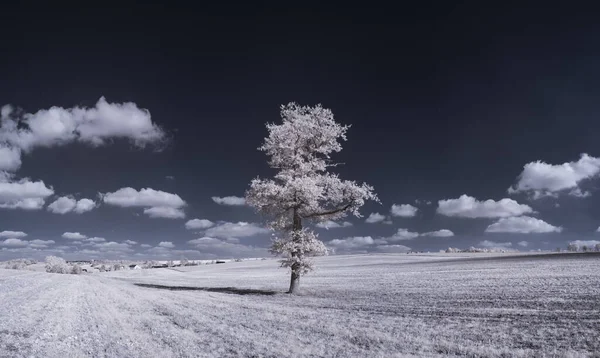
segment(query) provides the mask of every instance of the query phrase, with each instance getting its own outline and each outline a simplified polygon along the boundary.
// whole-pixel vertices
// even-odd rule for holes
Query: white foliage
[[[373,188],[365,183],[359,184],[354,181],[341,180],[337,174],[326,172],[328,168],[338,165],[331,161],[330,154],[341,151],[340,140],[346,140],[346,133],[349,127],[335,122],[332,111],[319,105],[313,107],[290,104],[281,106],[282,123],[278,124],[271,123],[267,124],[269,135],[259,149],[270,157],[269,163],[270,167],[279,170],[272,180],[257,178],[252,181],[246,195],[246,203],[272,219],[269,224],[272,229],[283,232],[284,236],[274,239],[272,253],[286,255],[281,264],[285,267],[290,267],[297,273],[306,273],[312,266],[306,257],[326,254],[326,248],[313,232],[301,228],[303,219],[319,222],[341,219],[350,213],[360,218],[359,208],[368,200],[378,200]]]
[[[67,274],[71,273],[71,268],[66,262],[63,258],[58,257],[54,256],[47,256],[45,260],[46,264],[45,266],[46,272],[50,273],[54,273]]]

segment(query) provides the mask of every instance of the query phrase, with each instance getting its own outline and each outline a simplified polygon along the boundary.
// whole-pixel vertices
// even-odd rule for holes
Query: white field
[[[568,357],[591,356],[600,351],[600,254],[571,254],[532,256],[488,255],[484,254],[426,255],[380,255],[334,256],[318,259],[318,271],[302,278],[302,295],[287,296],[288,275],[274,260],[239,262],[172,269],[156,269],[81,275],[67,275],[0,269],[0,357],[393,357],[422,356],[431,357],[449,355],[477,357]],[[134,283],[195,288],[188,290],[170,290],[153,286],[143,287]]]

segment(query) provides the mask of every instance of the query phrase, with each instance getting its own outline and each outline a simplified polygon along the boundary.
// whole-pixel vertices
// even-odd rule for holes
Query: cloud
[[[204,254],[209,256],[225,258],[230,257],[253,257],[255,258],[269,256],[267,249],[258,247],[242,245],[237,243],[226,242],[212,237],[203,237],[188,241],[188,243],[196,248]]]
[[[382,222],[385,220],[385,216],[378,213],[371,213],[367,219],[364,221],[367,223],[377,223]]]
[[[490,199],[485,201],[479,201],[473,197],[464,194],[456,199],[439,200],[438,203],[437,213],[447,216],[470,218],[499,218],[523,215],[527,213],[532,213],[533,209],[527,205],[520,204],[514,200],[506,198],[496,201]]]
[[[187,221],[185,224],[185,228],[189,230],[198,229],[206,229],[211,227],[215,225],[212,221],[205,219],[194,219]]]
[[[342,222],[341,224],[334,221],[328,220],[327,221],[316,223],[316,227],[320,228],[329,229],[346,227],[350,227],[354,225],[353,224],[347,221]]]
[[[595,247],[595,245],[600,244],[600,241],[596,240],[577,240],[569,242],[578,245],[579,247],[586,246],[591,247]]]
[[[568,194],[568,195],[580,198],[585,198],[591,196],[591,192],[587,191],[583,191],[579,188],[574,188],[576,189],[572,189]]]
[[[166,248],[173,248],[176,246],[171,242],[167,241],[163,241],[158,244],[159,247]]]
[[[142,207],[146,208],[143,212],[153,218],[184,218],[185,214],[182,209],[187,203],[176,194],[174,194],[149,188],[144,188],[139,191],[130,187],[125,187],[111,193],[100,194],[104,203],[122,207]]]
[[[132,240],[126,240],[123,242],[129,245],[133,245],[137,244],[137,242]]]
[[[416,214],[418,210],[417,208],[409,204],[403,204],[399,205],[393,204],[390,211],[391,215],[397,217],[414,217]]]
[[[484,248],[508,248],[512,246],[512,243],[510,242],[496,242],[488,240],[484,240],[479,243],[480,246]]]
[[[9,238],[3,241],[0,241],[0,246],[7,247],[24,247],[28,245],[28,242],[17,238]]]
[[[108,102],[102,96],[93,108],[78,107],[68,108],[55,107],[45,110],[40,110],[34,113],[18,113],[9,107],[3,107],[2,124],[0,128],[0,143],[4,143],[13,148],[18,148],[27,152],[36,147],[49,147],[68,144],[76,141],[90,144],[96,146],[102,145],[111,139],[118,138],[129,139],[135,146],[142,147],[151,143],[162,143],[165,138],[165,133],[156,125],[152,121],[148,110],[139,109],[136,104],[130,102],[121,104]]]
[[[47,207],[47,210],[53,213],[58,214],[65,214],[70,212],[74,212],[79,214],[90,211],[96,207],[96,204],[93,200],[85,198],[78,201],[70,196],[64,196],[59,198],[52,203]]]
[[[66,232],[62,234],[62,237],[67,239],[76,240],[86,239],[88,237],[85,235],[81,234],[78,232]]]
[[[20,231],[3,231],[1,232],[0,233],[0,237],[5,238],[21,238],[26,236],[28,235],[24,232]]]
[[[335,239],[328,242],[327,245],[336,249],[346,249],[344,250],[350,249],[368,246],[374,244],[374,241],[371,236],[359,236],[355,237],[350,237],[342,239]]]
[[[420,236],[424,236],[441,237],[450,237],[454,236],[454,233],[451,231],[446,229],[442,229],[436,231],[428,232],[420,234]]]
[[[170,175],[168,175],[167,174],[166,179],[173,180],[175,179],[175,177]]]
[[[387,253],[403,253],[407,252],[411,250],[411,248],[403,245],[381,245],[376,247],[376,250],[380,252]]]
[[[185,212],[179,208],[165,207],[154,207],[150,208],[144,209],[144,214],[148,215],[151,218],[161,218],[176,219],[180,219],[185,218]]]
[[[21,160],[21,150],[18,148],[10,147],[0,144],[0,171],[4,171],[13,172],[19,169],[22,163]]]
[[[220,205],[235,206],[241,206],[245,205],[245,198],[233,196],[220,197],[214,196],[213,195],[212,199],[214,202]]]
[[[140,246],[143,248],[148,248],[153,247],[151,245],[147,244],[141,244]]]
[[[22,179],[19,181],[12,181],[5,177],[6,178],[0,179],[0,208],[32,210],[38,210],[42,208],[45,202],[45,198],[54,194],[53,188],[47,188],[43,181],[31,181],[27,178]]]
[[[46,248],[50,245],[53,244],[55,244],[55,241],[51,240],[43,240],[38,239],[30,241],[28,246],[31,248],[37,249],[41,249]]]
[[[524,166],[516,184],[508,189],[508,193],[528,192],[532,192],[535,199],[536,193],[554,193],[569,189],[575,189],[581,181],[595,177],[600,173],[600,158],[592,157],[584,153],[577,162],[567,162],[555,165],[546,163],[538,160],[538,161],[528,163]],[[540,194],[536,194],[539,198]]]
[[[389,242],[411,240],[419,236],[419,233],[414,232],[410,232],[409,230],[403,228],[399,228],[395,234],[390,237],[387,237],[383,239]]]
[[[112,241],[111,242],[107,242],[95,243],[93,246],[94,249],[102,251],[126,252],[128,252],[133,250],[129,247],[131,246],[126,243],[119,243]]]
[[[540,233],[561,232],[562,228],[551,225],[540,219],[527,216],[518,217],[502,218],[496,222],[488,226],[485,232],[494,233],[519,233],[523,234],[536,233]]]
[[[255,224],[251,223],[243,222],[234,223],[230,222],[222,222],[215,226],[208,229],[205,233],[205,235],[210,237],[227,238],[236,237],[234,238],[247,237],[254,236],[260,234],[265,234],[270,232],[270,230],[259,226]]]
[[[521,241],[516,244],[522,247],[526,247],[530,244],[526,241]]]
[[[104,238],[100,237],[92,237],[87,239],[84,241],[95,243],[105,242],[106,240]]]

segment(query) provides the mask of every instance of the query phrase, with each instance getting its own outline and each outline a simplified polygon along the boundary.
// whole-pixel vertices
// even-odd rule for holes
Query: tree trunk
[[[291,268],[291,274],[290,285],[288,293],[293,294],[297,293],[299,288],[300,280],[300,268],[298,264],[294,264]],[[302,229],[301,218],[297,212],[297,209],[294,209],[293,214],[293,231],[298,231]],[[292,257],[296,256],[296,252],[291,252]]]

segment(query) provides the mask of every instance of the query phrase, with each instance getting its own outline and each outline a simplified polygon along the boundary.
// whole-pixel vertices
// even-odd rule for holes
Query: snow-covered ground
[[[600,351],[600,256],[596,254],[569,254],[534,256],[520,256],[476,254],[331,256],[318,260],[318,271],[302,278],[302,295],[287,296],[288,273],[273,260],[236,262],[180,268],[124,271],[82,275],[67,275],[0,269],[0,357],[278,357],[301,356],[330,357],[370,357],[455,355],[476,357],[587,356]],[[164,286],[181,288],[172,291]]]

